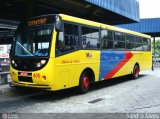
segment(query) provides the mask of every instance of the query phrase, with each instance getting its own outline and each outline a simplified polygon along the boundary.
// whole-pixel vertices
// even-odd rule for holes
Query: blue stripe
[[[101,51],[100,58],[100,73],[99,80],[101,80],[109,73],[125,58],[125,53],[122,51]]]

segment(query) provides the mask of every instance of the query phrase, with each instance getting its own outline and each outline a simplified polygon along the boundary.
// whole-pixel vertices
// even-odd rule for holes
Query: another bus
[[[78,86],[81,93],[85,93],[89,90],[90,84],[96,82],[126,75],[131,75],[134,79],[138,78],[140,71],[146,70],[152,68],[151,36],[150,36],[124,29],[108,25],[78,18],[62,14],[55,15],[48,15],[36,17],[28,20],[20,24],[15,35],[15,40],[11,50],[10,56],[11,58],[10,73],[13,85],[18,86],[27,87],[31,87],[50,90],[54,91]]]

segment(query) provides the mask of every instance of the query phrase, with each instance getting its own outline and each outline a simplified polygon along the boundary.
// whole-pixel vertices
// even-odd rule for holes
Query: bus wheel
[[[87,73],[85,72],[83,72],[80,78],[79,85],[79,91],[80,93],[84,93],[88,92],[90,85],[89,77]]]
[[[133,73],[133,79],[137,79],[139,76],[139,66],[137,64],[134,66]]]

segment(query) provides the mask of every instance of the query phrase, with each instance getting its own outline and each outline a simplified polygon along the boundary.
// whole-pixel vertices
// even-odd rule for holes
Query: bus
[[[67,15],[61,14],[51,14],[37,17],[27,20],[23,22],[19,25],[15,34],[14,42],[11,49],[10,58],[10,75],[12,80],[12,84],[18,87],[30,87],[43,89],[50,90],[54,91],[73,87],[77,87],[81,93],[85,93],[90,89],[90,84],[96,82],[110,79],[126,75],[129,75],[136,79],[139,75],[139,72],[145,70],[152,68],[151,37],[147,35],[113,26],[95,22]]]

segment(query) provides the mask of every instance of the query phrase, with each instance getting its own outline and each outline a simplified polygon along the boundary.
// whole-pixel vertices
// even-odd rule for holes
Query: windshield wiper
[[[22,48],[25,52],[32,56],[35,56],[33,54],[28,51],[25,47],[18,42],[15,43]]]

